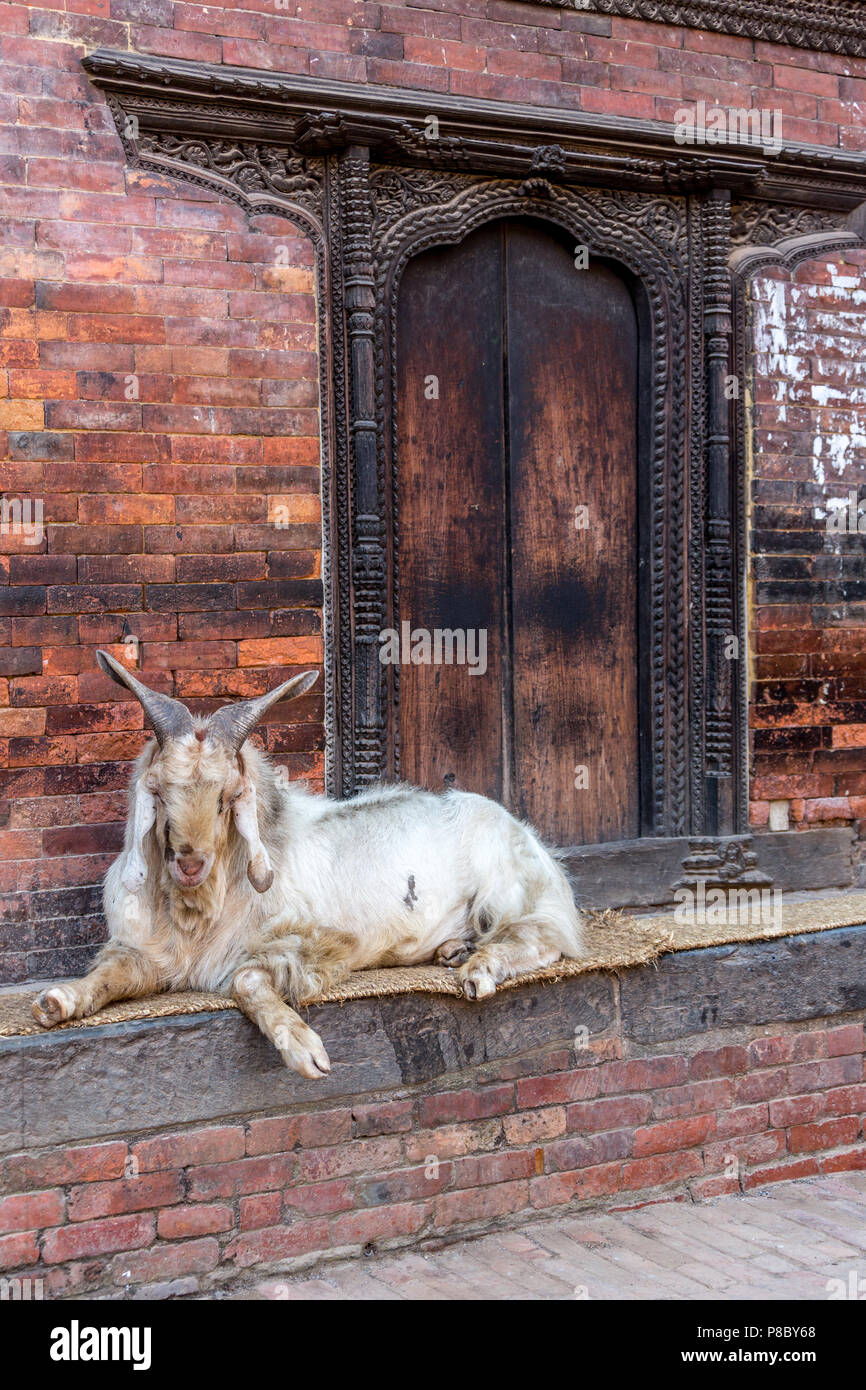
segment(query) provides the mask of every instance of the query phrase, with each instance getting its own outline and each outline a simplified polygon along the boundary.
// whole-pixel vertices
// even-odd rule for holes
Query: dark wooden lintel
[[[364,145],[377,160],[520,176],[533,172],[566,183],[618,184],[672,193],[720,187],[769,200],[852,211],[866,200],[866,153],[819,146],[784,145],[778,154],[768,155],[759,143],[690,146],[678,143],[671,123],[422,92],[367,84],[342,82],[228,66],[99,50],[82,60],[91,80],[115,97],[143,130],[272,142],[312,155]],[[431,117],[438,123],[435,139],[424,135]]]

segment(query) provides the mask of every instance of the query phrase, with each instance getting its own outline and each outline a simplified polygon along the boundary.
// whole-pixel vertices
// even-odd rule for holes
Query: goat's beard
[[[191,932],[201,928],[205,921],[214,920],[221,913],[226,895],[227,881],[226,868],[219,855],[207,876],[197,887],[181,888],[166,870],[163,876],[163,886],[168,890],[170,903],[170,917],[173,925],[184,931]]]

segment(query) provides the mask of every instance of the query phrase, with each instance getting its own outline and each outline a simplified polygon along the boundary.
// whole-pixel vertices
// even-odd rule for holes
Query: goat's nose
[[[177,862],[180,869],[185,876],[190,877],[197,875],[204,866],[205,860],[203,856],[193,854],[188,856],[178,857]]]

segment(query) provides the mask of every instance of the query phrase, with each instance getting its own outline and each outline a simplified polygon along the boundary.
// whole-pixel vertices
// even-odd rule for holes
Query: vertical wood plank
[[[431,250],[410,261],[399,289],[397,333],[398,374],[399,528],[399,613],[412,630],[486,631],[487,672],[472,675],[468,665],[400,665],[401,774],[407,779],[438,790],[448,778],[455,785],[502,799],[507,790],[503,784],[502,657],[505,583],[502,365],[501,232],[499,225],[486,228],[455,247]]]
[[[586,270],[575,267],[573,246],[525,223],[509,227],[506,258],[514,679],[515,798],[518,811],[559,842],[584,844],[639,836],[637,558],[637,321],[629,288],[615,272],[594,260]]]

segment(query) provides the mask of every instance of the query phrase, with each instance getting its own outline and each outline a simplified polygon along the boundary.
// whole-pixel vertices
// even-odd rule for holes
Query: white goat
[[[458,791],[434,793],[406,786],[379,786],[345,802],[333,802],[288,783],[247,738],[272,704],[310,689],[318,673],[301,674],[260,698],[225,706],[207,719],[194,718],[182,703],[149,689],[106,652],[97,652],[99,666],[138,697],[157,736],[135,762],[124,848],[106,876],[104,902],[110,936],[89,974],[77,982],[48,988],[32,1004],[33,1015],[45,1027],[94,1012],[111,1001],[163,990],[190,988],[230,993],[297,1072],[313,1079],[331,1070],[321,1039],[283,1000],[301,1004],[356,969],[435,962],[455,965],[466,997],[480,999],[493,993],[498,983],[525,971],[582,954],[582,925],[565,875],[533,831],[487,798]]]

